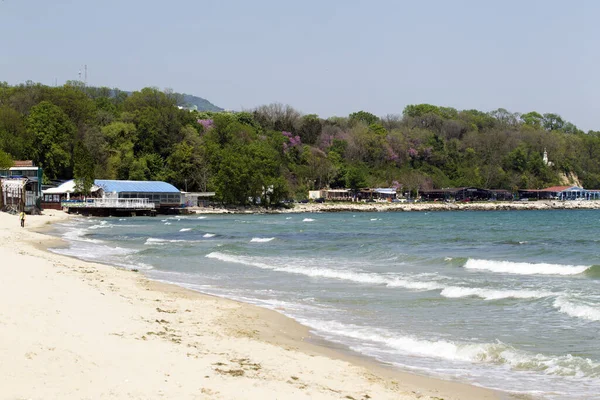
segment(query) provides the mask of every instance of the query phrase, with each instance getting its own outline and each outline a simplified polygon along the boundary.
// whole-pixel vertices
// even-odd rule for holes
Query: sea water
[[[591,210],[557,210],[551,211],[344,213],[257,215],[220,215],[141,218],[76,218],[55,226],[55,233],[67,240],[70,246],[53,251],[90,260],[139,270],[153,279],[174,283],[197,291],[230,298],[274,309],[310,327],[314,334],[359,353],[405,370],[513,392],[528,393],[551,399],[597,399],[600,385],[600,212]]]

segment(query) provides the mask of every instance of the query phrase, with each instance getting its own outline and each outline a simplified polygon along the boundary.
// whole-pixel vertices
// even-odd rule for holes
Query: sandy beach
[[[48,252],[46,248],[61,245],[61,241],[40,232],[49,224],[70,217],[62,211],[46,211],[42,216],[28,216],[25,229],[20,228],[17,216],[0,213],[0,351],[0,399],[339,399],[455,399],[476,400],[513,398],[506,394],[463,384],[405,373],[355,355],[350,352],[322,345],[305,327],[276,312],[151,281],[140,273],[82,261]]]

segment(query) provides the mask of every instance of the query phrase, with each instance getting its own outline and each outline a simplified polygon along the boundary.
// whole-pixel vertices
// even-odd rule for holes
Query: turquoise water
[[[87,259],[138,269],[154,279],[173,283],[204,292],[276,309],[310,327],[319,336],[344,345],[357,352],[404,369],[503,390],[537,394],[544,398],[585,399],[596,398],[600,380],[600,212],[591,210],[545,211],[290,214],[272,215],[220,215],[143,218],[75,219],[56,226],[54,232],[69,241],[71,247],[54,251]]]

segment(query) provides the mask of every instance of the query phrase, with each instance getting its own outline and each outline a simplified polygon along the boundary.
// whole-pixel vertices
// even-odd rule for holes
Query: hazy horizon
[[[224,109],[241,110],[271,103],[289,104],[303,113],[314,113],[324,118],[365,110],[377,115],[400,114],[407,104],[429,103],[442,106],[489,111],[502,107],[514,112],[556,113],[584,130],[600,130],[599,107],[600,83],[595,68],[600,58],[594,46],[600,30],[594,22],[600,3],[582,0],[569,4],[558,1],[509,1],[497,4],[485,4],[471,0],[418,3],[387,1],[332,1],[324,3],[313,0],[287,4],[273,0],[251,2],[229,1],[200,3],[186,0],[174,5],[156,1],[131,1],[124,3],[111,0],[98,4],[61,0],[51,2],[6,0],[0,3],[0,35],[5,38],[0,65],[0,80],[15,85],[29,80],[49,85],[78,79],[78,72],[87,64],[89,85],[115,87],[132,91],[151,86],[201,97]]]

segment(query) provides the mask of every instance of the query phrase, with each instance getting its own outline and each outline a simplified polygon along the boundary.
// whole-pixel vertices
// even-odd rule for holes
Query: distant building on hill
[[[16,210],[23,210],[28,213],[33,213],[41,209],[42,184],[43,168],[34,165],[33,161],[28,160],[22,161],[15,161],[11,168],[0,170],[0,208],[4,209],[9,208]]]

